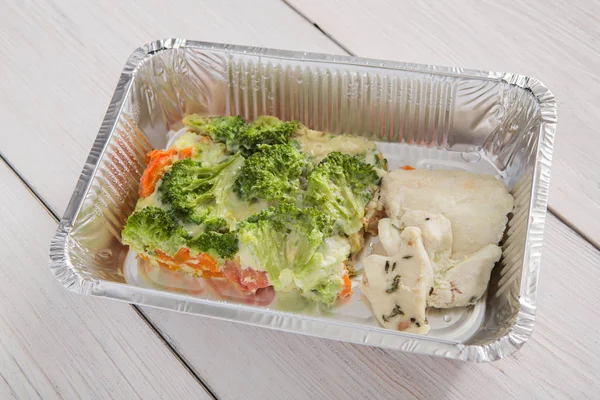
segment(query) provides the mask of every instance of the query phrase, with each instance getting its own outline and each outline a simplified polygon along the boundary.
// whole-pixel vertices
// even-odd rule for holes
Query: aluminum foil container
[[[556,119],[556,104],[550,91],[536,79],[514,74],[479,71],[358,58],[198,42],[179,39],[165,39],[141,47],[129,57],[97,137],[51,245],[49,266],[61,284],[71,291],[299,333],[405,351],[473,361],[492,361],[507,356],[521,347],[530,336],[535,320],[537,283],[540,264]],[[406,164],[421,168],[456,168],[493,174],[504,181],[516,200],[502,243],[503,257],[493,270],[487,296],[473,307],[448,310],[429,310],[428,317],[433,330],[425,337],[380,328],[356,288],[353,298],[330,310],[317,310],[299,302],[297,298],[277,295],[275,301],[237,296],[215,281],[174,274],[140,262],[120,242],[120,232],[137,199],[137,190],[148,150],[167,147],[169,133],[181,129],[183,116],[192,113],[211,115],[240,115],[249,120],[266,113],[286,120],[295,119],[315,130],[361,135],[376,141],[393,168]]]

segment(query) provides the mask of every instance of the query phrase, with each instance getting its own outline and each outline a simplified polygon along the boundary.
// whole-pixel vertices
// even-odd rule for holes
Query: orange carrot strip
[[[191,158],[193,153],[193,148],[191,147],[187,148],[185,148],[179,151],[179,157],[180,159]]]
[[[400,169],[410,171],[410,170],[414,170],[416,169],[409,165],[405,165],[401,167],[400,168]]]
[[[173,149],[169,150],[154,150],[148,153],[146,157],[147,162],[147,166],[142,176],[140,183],[139,195],[143,198],[150,196],[154,191],[156,184],[161,178],[165,168],[173,163],[173,159],[177,151]]]
[[[190,258],[190,253],[188,248],[182,247],[175,255],[173,258],[174,261],[178,263],[183,263],[187,262]]]
[[[185,265],[201,272],[203,277],[223,277],[223,274],[216,261],[213,257],[206,253],[200,253],[194,257],[190,257],[190,251],[186,248],[181,248],[175,255],[174,257],[171,257],[160,250],[156,249],[156,253],[159,259],[158,264],[162,267],[172,270],[177,270],[181,268],[181,265]]]
[[[186,264],[186,265],[198,270],[210,272],[219,272],[220,270],[215,259],[206,253],[201,252],[196,256],[192,257]]]
[[[343,278],[343,286],[342,290],[339,294],[338,297],[340,298],[344,298],[352,294],[352,285],[351,280],[350,280],[348,271],[345,265],[344,266],[344,270],[345,272]]]

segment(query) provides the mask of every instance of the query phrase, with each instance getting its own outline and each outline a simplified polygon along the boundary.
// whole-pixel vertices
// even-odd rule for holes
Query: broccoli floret
[[[211,231],[209,232],[205,232],[194,238],[189,241],[188,244],[191,249],[197,251],[211,254],[223,258],[231,258],[238,252],[238,240],[235,232],[221,233]]]
[[[295,281],[303,296],[312,300],[316,300],[326,304],[330,304],[334,302],[343,288],[344,262],[348,257],[350,253],[350,246],[347,240],[340,236],[333,236],[326,239],[313,255],[307,264],[296,271],[295,277]]]
[[[215,218],[228,220],[229,213],[229,197],[232,193],[232,187],[236,174],[243,163],[243,158],[237,154],[224,161],[212,166],[203,166],[198,162],[188,159],[180,160],[174,163],[171,168],[164,175],[158,191],[161,200],[171,206],[173,214],[182,221],[200,224]]]
[[[352,235],[361,229],[365,208],[371,198],[373,192],[380,180],[379,176],[373,166],[367,164],[352,156],[338,152],[331,153],[317,165],[308,177],[306,200],[310,205],[324,211],[335,218],[337,230],[346,235]]]
[[[203,222],[205,232],[210,232],[227,233],[229,230],[229,225],[227,221],[223,218],[206,218]]]
[[[234,153],[241,151],[243,156],[247,157],[257,151],[260,144],[285,144],[289,142],[291,135],[300,128],[300,124],[295,121],[284,122],[275,117],[269,116],[261,116],[256,118],[252,124],[246,124],[243,118],[239,116],[221,117],[204,117],[194,114],[184,118],[184,124],[197,133],[210,136],[213,141],[219,143],[225,143],[229,152]]]
[[[197,133],[210,136],[213,141],[219,143],[225,143],[229,152],[236,153],[239,145],[239,140],[241,133],[247,131],[247,125],[243,118],[239,116],[217,117],[204,117],[197,114],[193,114],[185,117],[183,123]]]
[[[143,253],[151,253],[158,249],[170,256],[173,256],[182,247],[186,245],[187,237],[187,232],[175,223],[164,210],[156,207],[145,207],[134,212],[128,219],[122,233],[122,241],[136,251]]]
[[[271,145],[278,144],[286,144],[290,141],[291,135],[299,129],[301,125],[296,121],[292,121],[284,122],[275,117],[269,116],[260,116],[255,119],[252,124],[248,125],[247,128],[240,133],[239,142],[240,149],[245,157],[257,151],[260,144],[267,144]]]
[[[238,225],[238,229],[244,229],[250,226],[265,224],[277,231],[285,234],[290,233],[294,230],[308,235],[312,233],[317,235],[320,240],[330,236],[333,231],[334,219],[329,215],[323,213],[319,210],[311,207],[307,208],[299,208],[292,203],[287,202],[283,202],[275,206],[270,207],[260,212],[249,217]]]
[[[324,244],[332,233],[334,223],[334,219],[315,208],[301,209],[290,203],[282,203],[277,206],[270,207],[250,217],[238,225],[238,234],[240,246],[240,263],[255,269],[267,271],[270,282],[276,290],[284,290],[296,287],[300,288],[303,294],[313,293],[312,289],[321,284],[332,275],[338,276],[341,290],[341,276],[343,269],[339,263],[337,265],[327,262],[338,258],[330,253],[316,254],[325,249]],[[322,301],[330,303],[336,298],[318,297]],[[349,255],[345,248],[339,259],[344,259]]]
[[[300,176],[305,172],[308,161],[305,156],[289,144],[281,144],[279,145],[258,145],[258,151],[246,160],[239,173],[234,184],[234,190],[241,199],[251,202],[261,199],[269,201],[275,201],[294,200],[300,188]]]

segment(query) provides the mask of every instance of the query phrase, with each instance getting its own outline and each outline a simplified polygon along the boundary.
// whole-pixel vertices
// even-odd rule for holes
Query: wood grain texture
[[[302,336],[149,308],[143,310],[169,338],[172,343],[210,384],[217,394],[225,398],[297,399],[320,398],[325,392],[333,398],[417,398],[421,399],[510,398],[594,398],[600,388],[598,373],[600,369],[600,310],[593,305],[600,278],[600,252],[555,218],[550,216],[547,226],[538,298],[539,308],[535,329],[529,342],[513,356],[490,364],[472,364]]]
[[[594,397],[598,388],[600,315],[590,306],[599,280],[597,269],[600,253],[555,219],[549,218],[539,295],[539,318],[531,341],[513,357],[491,364],[475,365],[300,336],[144,307],[144,312],[221,398],[482,398]],[[169,36],[312,51],[342,53],[339,49],[281,2],[262,0],[251,2],[149,2],[141,3],[109,1],[83,5],[65,0],[37,2],[35,8],[16,2],[5,5],[0,14],[0,33],[4,37],[0,52],[0,76],[4,78],[0,98],[0,115],[4,129],[0,134],[0,150],[59,214],[64,210],[110,98],[123,62],[134,48],[156,38]],[[145,345],[118,331],[124,323],[122,317],[109,314],[123,305],[65,294],[70,299],[61,309],[75,308],[80,319],[100,313],[114,319],[102,324],[103,337],[113,338],[108,350],[118,347],[126,354]],[[390,16],[380,9],[375,16],[355,4],[337,3],[337,12],[326,3],[323,7],[328,19],[341,18],[354,8],[355,37],[343,44],[362,43],[362,21],[370,18],[383,21],[372,29],[393,33],[402,20],[389,22]],[[409,47],[414,51],[414,59],[399,56],[368,54],[369,45],[359,55],[505,70],[530,73],[522,68],[503,68],[489,64],[489,54],[478,63],[435,61],[437,50],[429,43],[430,61],[418,56],[426,46],[418,43],[430,34],[414,25]],[[10,393],[9,385],[23,385],[24,375],[12,372],[5,385],[0,379],[0,397]],[[128,372],[148,363],[132,357],[133,361],[119,359],[111,366]],[[81,364],[79,374],[106,374],[107,364],[96,360],[93,369]],[[11,261],[22,267],[30,265],[29,253]],[[142,385],[144,378],[139,374],[127,375],[134,385]],[[573,179],[563,184],[587,193]],[[11,314],[9,321],[19,327],[26,323]],[[69,378],[51,376],[48,386]],[[573,155],[588,159],[593,158],[589,151],[580,155],[581,148]],[[47,247],[51,232],[37,239]],[[44,169],[32,163],[39,159],[47,160]],[[37,340],[47,343],[49,336],[40,334]],[[464,36],[462,40],[470,43],[478,39]],[[94,307],[74,306],[89,301]],[[562,181],[554,175],[553,188]],[[52,282],[49,274],[39,281]],[[530,75],[538,76],[534,64]],[[549,80],[539,76],[556,92]],[[156,352],[166,351],[158,343]],[[89,354],[81,354],[81,360],[90,358]],[[32,325],[41,323],[31,316]]]
[[[486,70],[515,72],[540,79],[556,95],[559,121],[552,171],[551,192],[549,202],[551,209],[567,220],[600,247],[600,225],[596,222],[600,217],[600,161],[595,151],[600,145],[600,135],[596,134],[600,111],[598,96],[600,89],[600,1],[529,1],[521,2],[488,0],[475,2],[466,0],[447,2],[433,1],[399,2],[391,0],[362,1],[358,0],[288,0],[291,5],[353,53],[359,56],[428,64],[455,66]]]
[[[72,294],[61,288],[48,270],[48,244],[57,227],[56,223],[9,168],[0,160],[0,179],[2,190],[0,205],[0,328],[0,398],[86,398],[168,398],[177,397],[211,398],[202,385],[194,378],[130,305]]]

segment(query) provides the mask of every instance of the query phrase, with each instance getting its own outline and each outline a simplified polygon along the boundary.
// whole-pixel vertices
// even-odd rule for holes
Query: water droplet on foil
[[[443,321],[448,322],[452,321],[450,320],[452,319],[450,315],[446,315],[443,317]]]

